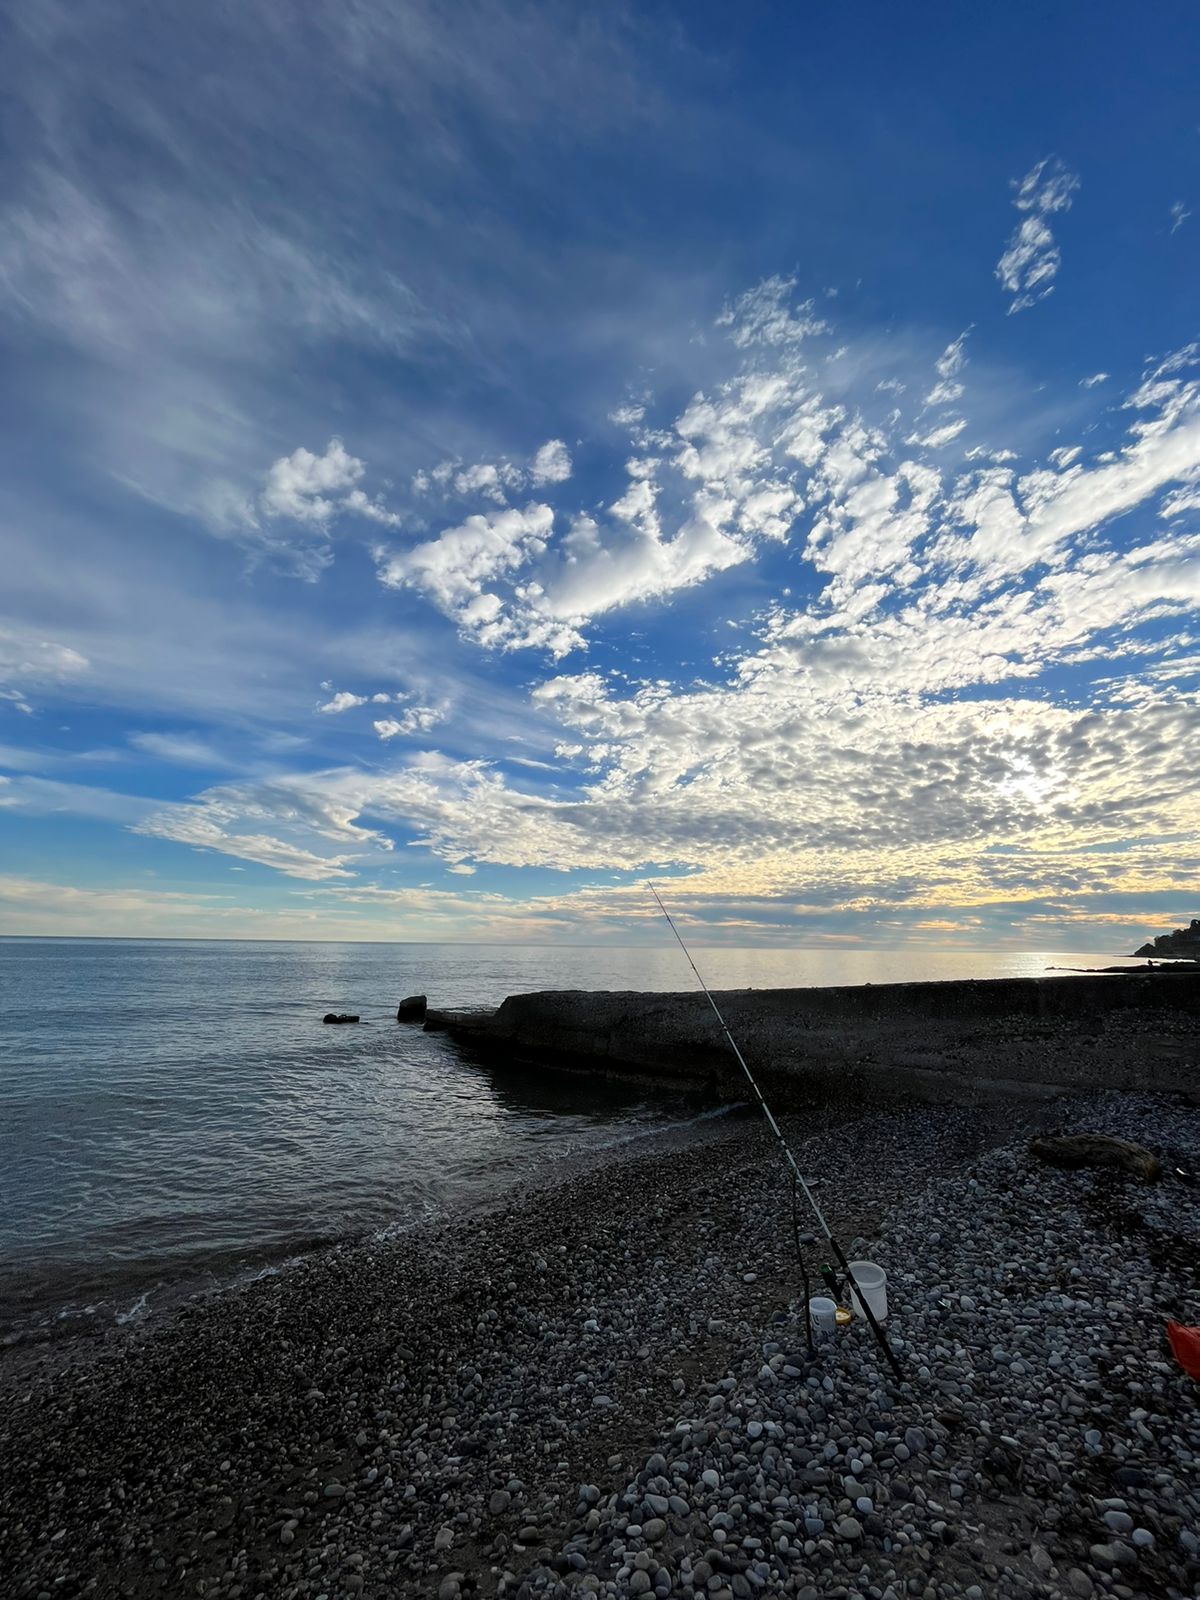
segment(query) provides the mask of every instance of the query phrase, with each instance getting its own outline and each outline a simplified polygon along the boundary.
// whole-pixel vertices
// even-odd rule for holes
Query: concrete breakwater
[[[1200,1093],[1200,972],[1165,971],[1097,975],[719,992],[717,1002],[756,1075],[781,1103],[801,1103],[815,1096],[875,1105],[896,1098],[958,1103],[1047,1095],[1082,1087]],[[747,1087],[702,993],[543,991],[509,996],[495,1012],[429,1011],[425,1026],[446,1031],[465,1047],[512,1060],[702,1090],[723,1098],[744,1099]]]

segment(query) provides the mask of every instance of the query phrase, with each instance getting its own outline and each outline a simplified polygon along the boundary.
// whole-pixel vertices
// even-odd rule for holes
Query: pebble
[[[1192,1591],[1200,1498],[1190,1457],[1187,1380],[1158,1351],[1160,1297],[1183,1290],[1170,1250],[1196,1233],[1197,1201],[1179,1186],[1123,1186],[1123,1203],[1144,1213],[1164,1259],[1118,1250],[1083,1200],[1108,1178],[1032,1166],[1022,1141],[1045,1112],[1006,1107],[1008,1148],[979,1151],[967,1172],[938,1153],[979,1147],[979,1114],[952,1107],[871,1114],[855,1125],[856,1214],[879,1224],[854,1250],[887,1264],[892,1334],[907,1380],[895,1386],[862,1325],[852,1325],[810,1365],[795,1308],[734,1295],[739,1277],[776,1286],[794,1273],[784,1187],[762,1133],[744,1129],[695,1151],[566,1179],[548,1210],[512,1203],[405,1243],[346,1248],[255,1286],[254,1296],[215,1296],[162,1337],[220,1425],[218,1453],[186,1452],[173,1367],[151,1338],[90,1376],[0,1390],[0,1540],[17,1538],[18,1600],[78,1590],[70,1574],[142,1561],[179,1593],[317,1600],[362,1593],[411,1600],[491,1593],[513,1600],[649,1595],[655,1600],[853,1600],[1033,1600],[1052,1591],[1085,1600]],[[1098,1125],[1194,1161],[1200,1116],[1182,1105],[1130,1095],[1054,1104],[1063,1125]],[[837,1153],[819,1133],[803,1151],[838,1208]],[[1029,1565],[1000,1526],[981,1536],[986,1506],[1000,1502],[1028,1535]],[[139,1440],[136,1455],[110,1445],[116,1418]],[[270,1530],[264,1559],[242,1504]],[[1126,1500],[1089,1498],[1099,1479]],[[58,1441],[43,1466],[37,1438]]]

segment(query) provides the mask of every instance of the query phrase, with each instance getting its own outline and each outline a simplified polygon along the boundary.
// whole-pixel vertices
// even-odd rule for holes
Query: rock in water
[[[338,1014],[330,1012],[324,1015],[323,1020],[324,1024],[352,1024],[357,1023],[361,1020],[358,1014]]]
[[[1125,1140],[1100,1134],[1080,1134],[1038,1137],[1032,1140],[1029,1147],[1032,1154],[1039,1159],[1061,1167],[1108,1166],[1122,1168],[1152,1183],[1161,1176],[1161,1163],[1148,1149]]]
[[[427,998],[425,994],[406,997],[399,1003],[396,1014],[397,1022],[414,1021],[423,1021],[426,1015],[427,1005]]]

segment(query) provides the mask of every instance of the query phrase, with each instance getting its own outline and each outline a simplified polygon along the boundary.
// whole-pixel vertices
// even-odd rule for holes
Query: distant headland
[[[1144,944],[1132,954],[1138,957],[1175,956],[1200,960],[1200,919],[1192,919],[1187,928],[1176,928],[1173,932],[1160,935]]]

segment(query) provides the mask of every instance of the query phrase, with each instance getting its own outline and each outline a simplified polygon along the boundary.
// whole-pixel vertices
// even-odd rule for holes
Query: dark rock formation
[[[1200,961],[1200,919],[1193,919],[1187,928],[1179,928],[1170,933],[1160,935],[1142,945],[1133,955],[1140,957],[1183,957]]]
[[[1091,1166],[1115,1167],[1131,1172],[1149,1182],[1156,1181],[1161,1175],[1161,1163],[1150,1151],[1141,1146],[1119,1138],[1100,1134],[1078,1134],[1045,1136],[1033,1139],[1030,1144],[1031,1155],[1051,1164],[1068,1168]]]
[[[427,997],[423,994],[405,997],[398,1005],[396,1016],[397,1022],[414,1021],[423,1021],[426,1015],[427,1007]]]
[[[972,1103],[1009,1097],[1052,1096],[1068,1089],[1109,1087],[1196,1093],[1200,1060],[1200,969],[1187,968],[1076,976],[722,992],[715,996],[728,1024],[765,1091],[782,1107],[805,1108],[820,1100],[876,1105],[895,1098]],[[746,1100],[751,1093],[702,993],[545,991],[508,997],[496,1012],[428,1010],[424,1027],[448,1031],[458,1042],[508,1064],[536,1064],[698,1091],[726,1100]]]
[[[324,1024],[350,1024],[357,1023],[361,1020],[358,1014],[338,1014],[330,1012],[324,1015],[323,1020]]]

